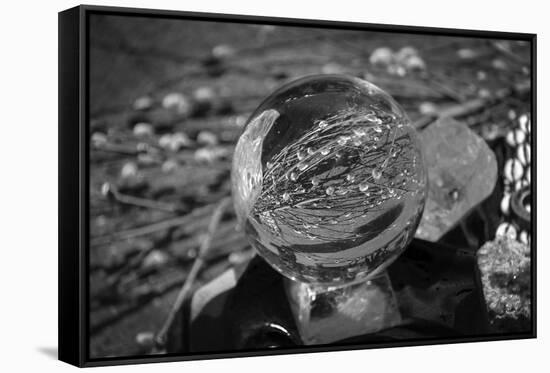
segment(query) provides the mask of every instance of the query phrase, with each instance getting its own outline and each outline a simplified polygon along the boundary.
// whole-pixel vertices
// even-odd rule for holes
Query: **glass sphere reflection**
[[[281,87],[265,100],[250,117],[235,149],[232,173],[233,198],[239,221],[252,245],[275,269],[291,279],[314,284],[341,285],[362,281],[381,271],[401,253],[413,237],[423,211],[426,192],[426,173],[421,149],[415,131],[403,110],[388,94],[372,84],[358,78],[336,75],[320,75],[300,79]]]

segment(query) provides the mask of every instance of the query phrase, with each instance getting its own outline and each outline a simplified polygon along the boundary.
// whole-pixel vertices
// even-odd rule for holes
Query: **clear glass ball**
[[[369,82],[354,77],[338,75],[319,75],[299,79],[278,89],[263,102],[250,117],[236,146],[233,162],[232,181],[234,203],[240,226],[244,228],[250,243],[265,260],[279,272],[292,279],[308,283],[338,286],[367,280],[381,271],[401,253],[412,239],[423,211],[427,186],[425,165],[416,132],[404,111],[387,93]]]

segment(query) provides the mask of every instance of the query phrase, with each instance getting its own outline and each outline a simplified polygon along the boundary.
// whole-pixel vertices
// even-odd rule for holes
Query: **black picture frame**
[[[536,154],[537,124],[536,115],[537,69],[536,34],[390,25],[237,15],[81,5],[59,13],[59,181],[59,336],[59,360],[81,367],[239,357],[266,355],[279,355],[308,352],[319,352],[453,343],[536,338],[536,234],[537,230],[536,213],[537,200],[536,181],[536,155],[532,161],[532,189],[533,207],[531,216],[532,226],[532,333],[525,333],[505,335],[486,335],[474,337],[398,342],[389,342],[340,346],[312,346],[296,348],[255,351],[224,352],[208,354],[179,355],[159,355],[99,358],[93,359],[89,358],[89,319],[88,306],[89,282],[88,271],[89,233],[89,91],[90,81],[89,66],[89,17],[94,14],[140,16],[224,22],[264,24],[291,26],[314,26],[318,28],[378,31],[417,34],[435,34],[445,36],[461,36],[521,40],[531,43],[531,78],[533,155]]]

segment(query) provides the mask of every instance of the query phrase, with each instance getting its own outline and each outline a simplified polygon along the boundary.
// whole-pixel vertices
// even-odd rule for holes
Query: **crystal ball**
[[[281,87],[261,103],[248,120],[235,148],[232,169],[232,186],[234,205],[239,222],[252,246],[274,268],[288,278],[312,284],[339,286],[367,280],[385,269],[406,247],[413,237],[424,208],[427,185],[425,165],[421,147],[415,130],[404,111],[389,94],[371,83],[354,77],[338,75],[317,75],[296,80]]]

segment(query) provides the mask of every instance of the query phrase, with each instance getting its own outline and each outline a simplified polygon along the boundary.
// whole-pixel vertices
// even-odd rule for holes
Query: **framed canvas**
[[[465,30],[88,6],[80,6],[59,13],[59,360],[79,366],[90,366],[359,349],[528,338],[536,337],[536,132],[536,34]]]

